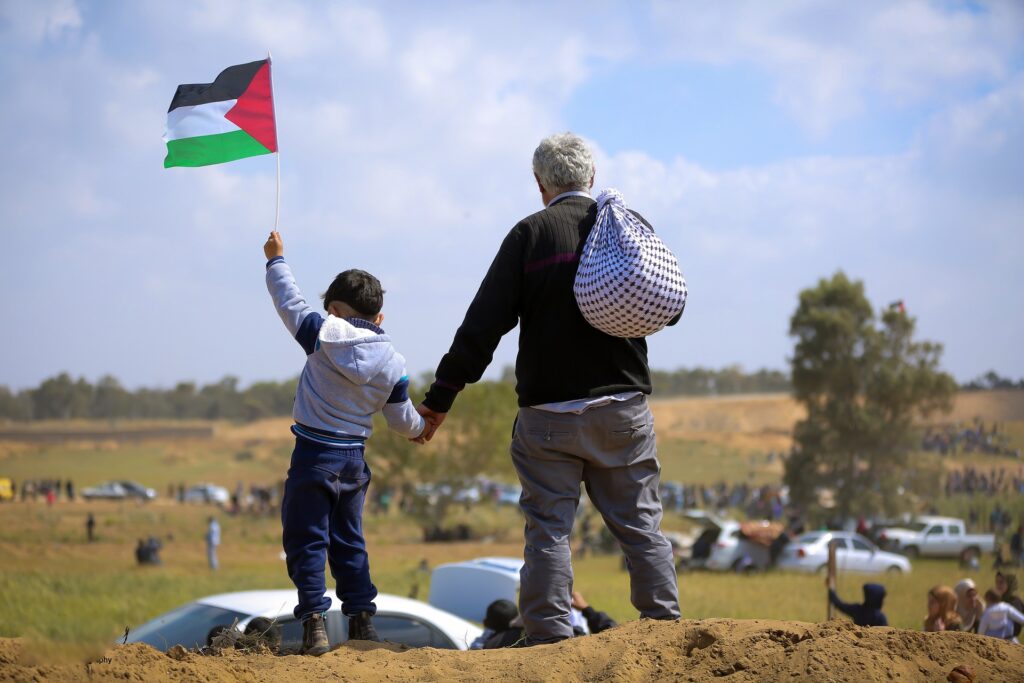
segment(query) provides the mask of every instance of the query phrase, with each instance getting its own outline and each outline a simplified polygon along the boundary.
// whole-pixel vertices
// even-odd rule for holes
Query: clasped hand
[[[423,444],[430,440],[446,418],[447,414],[431,410],[421,403],[416,409],[419,414],[423,417],[426,423],[425,427],[422,433],[417,437],[410,439],[412,441],[419,444]]]

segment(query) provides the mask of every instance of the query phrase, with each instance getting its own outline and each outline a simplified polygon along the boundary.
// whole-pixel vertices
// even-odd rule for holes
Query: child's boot
[[[349,618],[348,635],[349,640],[362,640],[376,642],[382,642],[372,623],[372,615],[368,612],[362,612]]]
[[[325,614],[321,613],[315,613],[303,622],[303,633],[302,654],[315,656],[319,656],[327,652],[330,648],[325,625]]]

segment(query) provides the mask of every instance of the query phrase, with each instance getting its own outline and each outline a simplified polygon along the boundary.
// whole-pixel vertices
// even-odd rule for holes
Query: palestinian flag
[[[221,72],[212,83],[179,85],[170,105],[165,136],[167,155],[164,161],[164,168],[176,166],[195,167],[221,163],[278,151],[269,59],[230,67]]]

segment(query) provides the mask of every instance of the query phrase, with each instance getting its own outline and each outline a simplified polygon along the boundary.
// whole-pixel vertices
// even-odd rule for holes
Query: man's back
[[[446,411],[462,386],[479,380],[501,336],[520,323],[519,348],[516,364],[518,404],[528,406],[635,391],[651,393],[646,340],[614,338],[593,328],[581,315],[572,290],[580,255],[596,219],[596,203],[588,196],[573,195],[560,199],[547,208],[520,221],[506,236],[454,339],[450,352],[443,358],[436,373],[438,382],[431,388],[425,403],[435,410]]]
[[[532,405],[612,394],[632,390],[650,393],[650,374],[647,362],[647,345],[644,339],[625,339],[612,337],[597,330],[584,320],[575,299],[573,285],[582,249],[596,219],[596,203],[588,197],[570,196],[523,220],[520,225],[524,235],[523,279],[519,352],[517,359],[517,378],[521,405]]]

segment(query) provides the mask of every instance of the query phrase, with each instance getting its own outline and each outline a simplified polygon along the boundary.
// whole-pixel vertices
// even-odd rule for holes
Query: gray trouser
[[[526,407],[519,411],[510,451],[523,489],[520,504],[526,518],[524,564],[521,571],[520,608],[527,636],[536,642],[573,636],[569,615],[573,577],[569,541],[580,496],[580,482],[584,483],[591,501],[622,548],[629,567],[632,603],[644,618],[666,619],[679,618],[678,588],[671,546],[660,531],[662,508],[658,492],[660,465],[657,459],[652,416],[644,396],[587,410],[582,415],[553,413]]]

